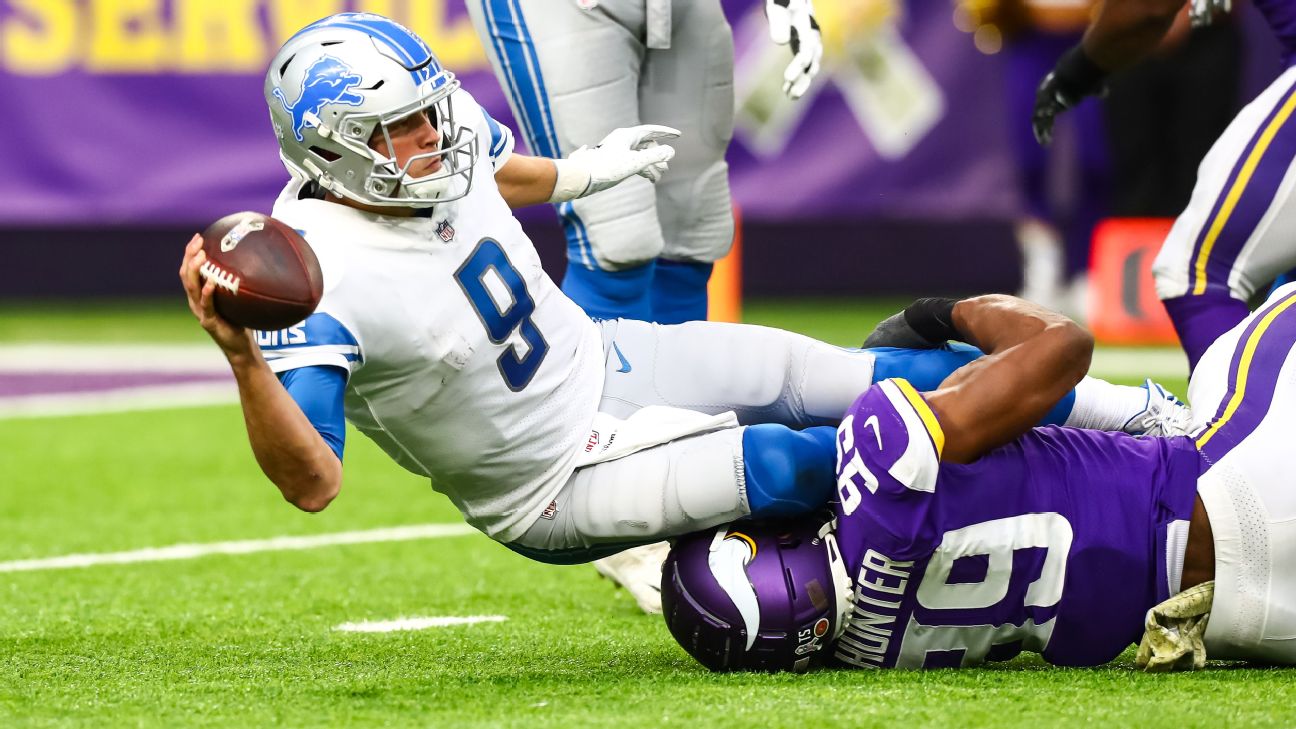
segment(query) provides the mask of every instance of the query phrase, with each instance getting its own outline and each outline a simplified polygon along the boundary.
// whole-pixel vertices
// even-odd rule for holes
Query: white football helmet
[[[453,73],[444,69],[424,41],[408,29],[383,16],[366,13],[340,13],[312,23],[290,38],[273,58],[265,80],[264,94],[281,150],[281,156],[290,173],[311,180],[332,194],[373,206],[426,207],[466,196],[471,186],[473,168],[479,151],[475,132],[455,123],[451,96],[460,86]],[[426,113],[442,139],[438,151],[413,156],[398,168],[395,158],[383,156],[368,145],[375,132],[381,133],[392,150],[389,126],[415,113]],[[442,166],[431,174],[414,178],[407,174],[412,162],[439,157]]]

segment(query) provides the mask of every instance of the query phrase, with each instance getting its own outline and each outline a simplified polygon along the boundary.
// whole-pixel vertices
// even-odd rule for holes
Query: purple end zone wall
[[[833,0],[817,4],[825,30],[825,69],[805,99],[788,103],[778,90],[788,50],[770,45],[760,0],[722,0],[735,34],[737,125],[728,156],[734,198],[744,211],[744,278],[749,295],[864,295],[1011,291],[1019,285],[1019,264],[1010,224],[1025,208],[1010,129],[1027,111],[1007,108],[1005,55],[981,55],[954,23],[949,0],[915,0],[899,5],[892,21],[870,25]],[[268,57],[285,37],[311,19],[297,0],[267,0],[206,6],[204,22],[225,23],[225,34],[187,42],[181,58],[146,53],[177,39],[195,5],[181,0],[142,0],[138,10],[152,20],[101,11],[113,0],[84,0],[67,6],[92,43],[58,44],[41,4],[0,3],[0,33],[21,34],[27,42],[0,46],[0,95],[10,113],[0,145],[0,299],[179,295],[175,274],[180,249],[193,231],[234,210],[267,210],[285,178],[266,119],[261,76]],[[443,61],[494,117],[519,132],[520,150],[526,145],[459,0],[391,5],[398,19],[432,40]],[[1277,73],[1278,46],[1252,6],[1238,4],[1247,55],[1244,93],[1249,99]],[[522,216],[553,278],[562,277],[564,246],[552,212],[537,209]],[[366,0],[337,0],[346,9],[364,9]]]
[[[1014,290],[1019,282],[1019,263],[1009,224],[996,220],[944,222],[870,220],[808,223],[746,223],[744,229],[744,288],[747,295],[910,295]],[[60,299],[84,297],[181,297],[177,274],[181,249],[195,230],[180,225],[157,228],[0,229],[0,299]],[[556,281],[563,275],[565,246],[559,226],[551,215],[528,216],[527,228],[540,253],[544,267]]]

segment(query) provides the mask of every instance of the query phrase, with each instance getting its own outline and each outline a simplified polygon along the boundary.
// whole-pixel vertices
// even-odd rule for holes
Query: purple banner
[[[264,66],[285,37],[317,17],[343,10],[366,10],[390,15],[419,33],[497,119],[511,122],[511,115],[459,0],[0,0],[0,89],[5,115],[0,151],[7,172],[0,176],[0,225],[137,225],[201,223],[240,209],[267,210],[284,179],[261,90]],[[917,0],[907,3],[816,0],[825,39],[824,71],[805,99],[790,103],[778,91],[789,51],[768,42],[761,1],[725,0],[737,43],[737,128],[730,154],[734,195],[749,220],[1002,217],[1013,214],[1020,204],[1003,125],[1001,59],[975,51],[969,36],[954,28],[950,0]]]

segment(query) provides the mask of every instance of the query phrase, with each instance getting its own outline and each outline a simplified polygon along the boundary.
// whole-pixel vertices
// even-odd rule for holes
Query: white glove
[[[658,140],[674,139],[680,135],[680,130],[658,125],[640,125],[611,131],[596,147],[590,148],[582,146],[565,159],[554,161],[557,173],[557,180],[549,202],[562,202],[586,196],[607,189],[636,174],[656,183],[668,169],[667,163],[675,154],[674,148],[665,144],[658,144]]]
[[[1232,0],[1191,0],[1189,14],[1191,26],[1195,28],[1209,26],[1213,21],[1216,13],[1226,14],[1231,12]]]
[[[771,39],[778,45],[790,44],[793,54],[792,61],[785,70],[783,92],[793,99],[799,99],[809,87],[815,75],[819,72],[823,49],[821,36],[818,24],[814,17],[811,0],[766,0],[766,12]]]

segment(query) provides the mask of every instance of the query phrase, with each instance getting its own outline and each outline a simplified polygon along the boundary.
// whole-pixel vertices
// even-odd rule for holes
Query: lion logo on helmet
[[[306,126],[318,127],[320,123],[318,115],[324,106],[330,104],[340,104],[358,106],[364,102],[363,96],[350,90],[363,83],[362,77],[341,61],[331,56],[322,56],[309,67],[304,75],[302,92],[293,104],[288,103],[281,88],[273,88],[273,94],[292,117],[294,134],[298,142],[303,141]]]

